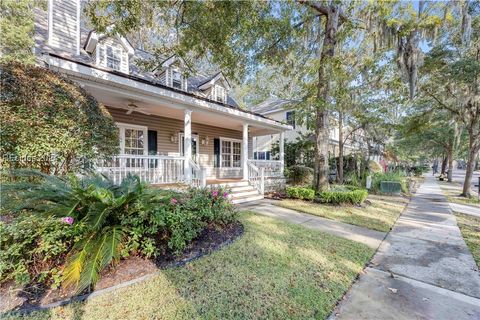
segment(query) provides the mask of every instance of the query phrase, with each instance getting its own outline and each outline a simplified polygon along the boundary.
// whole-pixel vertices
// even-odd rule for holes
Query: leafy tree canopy
[[[0,61],[21,61],[25,63],[34,63],[34,57],[32,49],[34,42],[33,38],[34,28],[34,15],[33,10],[34,4],[34,0],[8,0],[0,2],[0,10],[1,14],[0,25],[0,36],[1,40],[0,53]]]

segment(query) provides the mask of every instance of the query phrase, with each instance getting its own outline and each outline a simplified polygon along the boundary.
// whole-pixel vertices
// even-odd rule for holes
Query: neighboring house
[[[112,36],[85,29],[81,25],[80,0],[48,0],[48,12],[35,9],[35,53],[39,64],[65,75],[80,85],[108,109],[118,127],[120,135],[120,154],[109,161],[99,161],[97,169],[119,183],[128,173],[138,174],[142,180],[155,184],[183,182],[194,185],[226,183],[223,179],[230,179],[230,185],[244,191],[239,202],[261,197],[265,187],[264,181],[270,177],[281,177],[283,170],[283,161],[255,162],[252,158],[252,138],[272,134],[283,134],[290,126],[253,112],[242,110],[229,95],[230,84],[221,71],[210,76],[200,75],[186,78],[186,68],[181,59],[174,56],[164,59],[152,70],[141,70],[139,62],[153,60],[153,56],[147,52],[134,48],[127,39],[119,35]]]
[[[296,123],[298,119],[298,114],[296,117],[294,107],[295,101],[270,98],[251,108],[252,112],[258,113],[277,121],[279,121],[292,126],[292,130],[284,132],[285,142],[296,142],[298,137],[312,135],[312,132],[309,132],[304,125],[300,125]],[[276,134],[253,137],[253,153],[254,159],[269,160],[273,159],[272,154],[272,146],[279,141],[280,135]],[[355,152],[363,150],[367,150],[367,146],[361,130],[357,130],[347,138],[344,147],[344,155],[348,155]],[[331,124],[329,147],[329,155],[336,158],[339,154],[339,134],[338,121],[332,117]],[[371,150],[372,159],[376,161],[380,161],[381,153],[381,146],[374,146]],[[344,135],[346,135],[348,127],[344,129]]]

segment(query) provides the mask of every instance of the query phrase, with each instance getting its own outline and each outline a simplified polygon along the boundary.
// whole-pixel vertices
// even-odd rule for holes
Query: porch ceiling
[[[165,99],[161,100],[155,97],[150,96],[124,90],[114,87],[109,88],[104,86],[99,86],[98,83],[87,83],[82,84],[83,88],[89,92],[101,103],[107,106],[123,109],[127,112],[132,109],[127,106],[132,103],[138,107],[135,112],[154,115],[183,120],[186,107]],[[244,121],[249,124],[249,136],[257,136],[275,134],[282,131],[277,128],[273,128],[267,124],[255,123],[238,118],[232,116],[206,110],[191,108],[192,112],[192,122],[204,124],[234,130],[242,131]]]

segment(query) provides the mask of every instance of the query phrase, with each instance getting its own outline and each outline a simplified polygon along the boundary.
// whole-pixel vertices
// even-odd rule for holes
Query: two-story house
[[[117,125],[120,137],[120,154],[108,161],[99,161],[97,169],[119,183],[127,174],[137,174],[143,180],[153,184],[185,183],[194,185],[227,184],[234,189],[238,202],[262,198],[266,180],[270,177],[281,177],[283,170],[283,157],[277,161],[259,162],[253,159],[252,142],[254,137],[273,134],[282,135],[284,131],[291,130],[290,126],[257,113],[241,109],[229,94],[230,86],[228,79],[220,72],[210,75],[196,75],[187,77],[186,66],[176,55],[158,61],[149,53],[136,48],[121,34],[106,34],[83,28],[80,0],[48,0],[48,11],[35,9],[35,52],[38,64],[61,73],[79,84],[107,108]],[[156,67],[146,71],[139,66],[145,61],[155,61]]]
[[[284,138],[286,142],[294,142],[301,136],[307,137],[313,134],[304,125],[297,123],[298,117],[295,113],[295,101],[286,100],[274,98],[270,98],[251,108],[252,112],[258,113],[277,121],[279,121],[292,126],[292,130],[284,132]],[[281,141],[279,134],[271,134],[263,136],[257,136],[253,138],[253,153],[254,159],[265,160],[269,160],[273,159],[272,154],[272,145]],[[365,141],[362,130],[356,130],[346,138],[344,146],[344,155],[348,155],[355,152],[362,151],[366,151],[368,147]],[[336,158],[339,154],[339,129],[337,120],[332,116],[329,144],[329,155]],[[381,156],[381,152],[373,152],[372,156],[372,160],[379,161]],[[343,130],[345,137],[351,128],[345,127]],[[382,147],[376,145],[376,150]]]

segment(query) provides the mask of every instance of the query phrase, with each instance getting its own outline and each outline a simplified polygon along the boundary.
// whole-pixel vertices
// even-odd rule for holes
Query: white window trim
[[[214,88],[213,93],[214,99],[212,99],[219,102],[226,103],[227,101],[227,97],[226,88],[218,84],[215,84],[213,90]],[[222,95],[219,100],[217,94],[217,88],[220,87],[223,89],[223,95]]]
[[[125,155],[125,129],[129,129],[142,130],[144,134],[144,155],[148,155],[148,127],[144,126],[117,122],[116,125],[119,129],[120,145],[120,155]]]
[[[231,144],[231,149],[230,160],[231,166],[227,167],[223,166],[223,162],[222,159],[223,159],[222,155],[223,155],[222,151],[222,147],[223,141],[237,142],[240,143],[240,155],[242,160],[243,145],[243,141],[239,139],[230,138],[226,138],[220,137],[220,168],[233,169],[239,169],[243,167],[243,163],[241,160],[241,166],[237,167],[234,167],[233,164],[233,144]]]
[[[171,74],[169,85],[171,87],[180,90],[185,90],[185,86],[184,81],[185,78],[181,69],[177,68],[171,68],[170,72]],[[176,72],[180,74],[180,88],[177,88],[173,86],[173,73]]]
[[[115,69],[111,68],[110,69],[120,72],[127,73],[128,75],[129,65],[129,58],[128,54],[125,55],[125,50],[123,47],[121,48],[114,46],[101,43],[98,43],[95,49],[96,51],[95,55],[96,57],[96,65],[99,66],[103,67],[108,68],[107,57],[107,47],[112,47],[112,49],[119,49],[120,51],[120,58],[119,69]],[[104,64],[101,63],[100,48],[104,48],[103,49],[105,55],[104,60]],[[127,69],[125,72],[122,67],[122,59],[125,57],[125,61]]]
[[[200,146],[199,139],[199,135],[195,134],[192,134],[191,137],[193,138],[191,139],[196,138],[197,145],[196,152],[196,158],[198,162],[199,156],[199,152]],[[179,133],[179,137],[178,142],[179,140],[179,147],[178,145],[179,151],[179,155],[182,156],[182,140],[184,136],[184,133]]]

